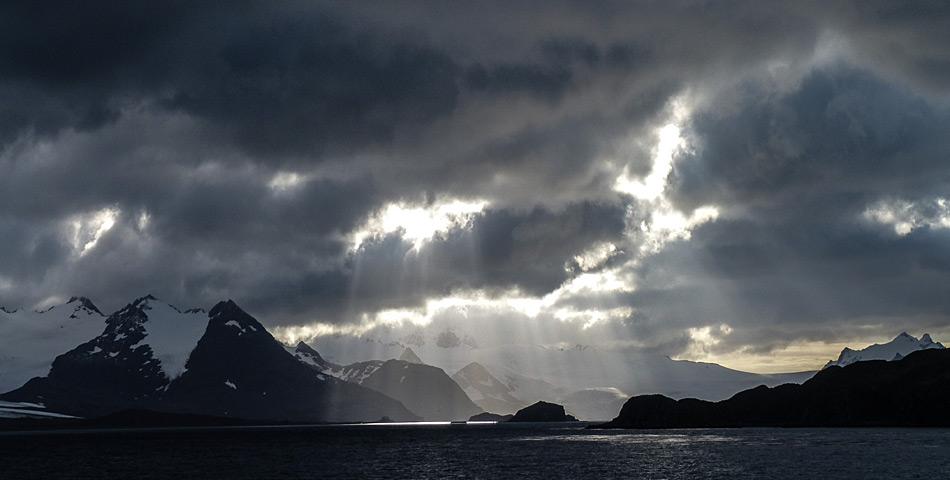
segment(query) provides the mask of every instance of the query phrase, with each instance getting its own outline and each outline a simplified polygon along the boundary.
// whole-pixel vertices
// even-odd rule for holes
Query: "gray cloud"
[[[235,297],[274,324],[348,322],[379,309],[421,306],[427,298],[466,289],[544,296],[578,276],[574,255],[608,241],[621,250],[595,272],[616,268],[637,277],[634,293],[577,292],[558,301],[576,309],[634,308],[634,314],[604,331],[673,353],[684,348],[689,327],[728,322],[736,330],[718,349],[779,344],[786,339],[844,336],[850,326],[899,322],[947,328],[948,305],[939,292],[950,263],[945,230],[924,224],[903,237],[862,215],[877,202],[902,201],[925,206],[947,192],[948,59],[943,3],[800,2],[790,5],[738,2],[714,6],[701,3],[533,2],[443,5],[409,1],[396,4],[294,2],[215,5],[191,2],[91,4],[13,2],[0,6],[0,300],[5,304],[31,304],[51,296],[89,295],[108,310],[148,291],[188,307]],[[640,226],[650,209],[613,190],[621,171],[638,178],[650,172],[656,128],[670,119],[678,101],[696,102],[681,126],[691,148],[677,153],[667,192],[671,205],[687,213],[705,204],[718,206],[721,218],[694,228],[691,239],[672,242],[656,255],[639,258]],[[395,233],[351,251],[349,236],[375,212],[393,201],[427,205],[459,198],[489,202],[468,228],[452,230],[416,251]],[[109,212],[114,225],[96,237],[96,213]],[[275,187],[280,174],[294,181]]]

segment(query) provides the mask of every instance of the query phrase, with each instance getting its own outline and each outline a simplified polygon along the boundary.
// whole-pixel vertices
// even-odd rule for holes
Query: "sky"
[[[950,336],[950,5],[945,2],[822,1],[778,2],[574,2],[522,2],[4,2],[0,7],[0,305],[37,309],[82,294],[108,312],[149,293],[185,308],[232,298],[286,341],[330,335],[423,334],[454,341],[480,335],[480,342],[531,342],[637,350],[765,372],[817,368],[844,346],[886,340],[903,331]]]

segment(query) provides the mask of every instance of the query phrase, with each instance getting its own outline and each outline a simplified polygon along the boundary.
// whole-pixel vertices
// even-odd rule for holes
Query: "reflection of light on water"
[[[738,440],[735,438],[718,435],[657,434],[594,434],[592,435],[558,435],[539,437],[522,437],[513,439],[509,441],[553,441],[576,442],[596,442],[630,444],[683,444],[717,442],[733,442]]]
[[[418,421],[414,422],[377,422],[359,423],[337,424],[341,426],[434,426],[451,425],[455,426],[474,425],[489,425],[499,423],[495,421],[467,421],[463,423],[459,422],[439,421]]]

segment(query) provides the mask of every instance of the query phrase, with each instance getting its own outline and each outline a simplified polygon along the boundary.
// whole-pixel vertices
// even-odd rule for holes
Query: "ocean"
[[[691,479],[761,478],[766,479],[880,479],[947,478],[950,473],[950,429],[709,429],[632,431],[584,429],[576,425],[541,424],[497,425],[402,425],[137,429],[30,433],[0,432],[0,476],[3,480],[68,478],[73,479],[180,479],[203,478],[258,479],[384,478],[430,479],[459,478],[486,479],[513,478],[567,479],[604,478]]]

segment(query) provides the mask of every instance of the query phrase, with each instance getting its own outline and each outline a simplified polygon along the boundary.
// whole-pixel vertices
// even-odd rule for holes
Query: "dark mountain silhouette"
[[[316,372],[287,352],[258,321],[243,311],[232,301],[220,302],[205,317],[200,310],[182,312],[147,295],[108,317],[103,334],[57,357],[47,377],[34,378],[20,388],[0,396],[3,401],[43,403],[50,411],[86,417],[96,417],[124,410],[135,409],[257,420],[318,422],[370,420],[386,416],[398,420],[419,419],[399,402],[378,392]]]
[[[510,422],[548,422],[577,421],[576,417],[566,414],[563,406],[557,404],[541,401],[539,401],[534,404],[519,410],[513,417],[508,420]]]
[[[399,360],[390,360],[385,362],[376,370],[362,381],[360,385],[382,392],[400,401],[415,413],[427,420],[463,420],[483,410],[473,403],[465,393],[441,368]]]
[[[191,353],[185,373],[169,386],[163,402],[174,411],[250,419],[329,421],[356,421],[387,416],[399,420],[411,420],[417,418],[397,401],[376,392],[315,372],[287,353],[283,346],[255,319],[243,311],[232,301],[218,303],[210,312],[207,331]]]
[[[453,420],[464,419],[483,410],[471,400],[455,381],[446,374],[442,369],[419,362],[400,359],[384,361],[376,360],[364,361],[342,366],[323,360],[315,350],[302,342],[292,351],[298,360],[316,371],[375,390],[400,401],[411,411],[427,420]],[[408,347],[402,357],[419,359]]]
[[[787,384],[772,388],[762,386],[741,392],[726,400],[713,402],[691,399],[676,400],[660,395],[647,395],[632,397],[623,406],[618,417],[599,427],[610,428],[689,428],[712,427],[776,426],[852,427],[863,426],[913,426],[946,427],[950,424],[950,350],[934,349],[914,352],[898,361],[862,361],[843,367],[829,366],[801,385]]]

